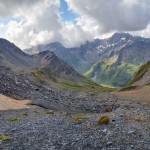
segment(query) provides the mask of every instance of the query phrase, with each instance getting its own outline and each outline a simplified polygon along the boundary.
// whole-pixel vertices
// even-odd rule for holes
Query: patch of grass
[[[150,83],[145,84],[148,86],[150,86]]]
[[[147,72],[150,67],[150,61],[140,67],[139,71],[135,74],[133,80],[130,81],[125,87],[125,88],[132,85],[133,84],[137,81]]]
[[[93,78],[93,70],[95,74],[94,79],[95,82],[96,80],[96,83],[108,85],[112,86],[116,88],[122,87],[124,85],[129,81],[131,77],[139,67],[139,65],[127,63],[128,61],[127,62],[123,62],[119,65],[116,63],[112,63],[112,58],[107,57],[105,58],[104,58],[94,65],[97,65],[95,66],[94,66],[83,75],[87,76],[85,77]],[[108,86],[108,90],[114,90],[116,89],[110,88]],[[114,56],[113,60],[114,60],[118,57]],[[94,67],[94,70],[93,68]],[[107,91],[107,88],[106,89]]]
[[[98,95],[99,91],[108,91],[113,92],[111,91],[116,91],[116,88],[110,87],[106,87],[105,85],[105,87],[101,85],[94,85],[86,84],[80,85],[76,83],[66,82],[61,82],[60,85],[65,88],[83,90],[81,89],[86,90],[97,91],[95,93],[91,94],[91,96]]]
[[[146,118],[144,116],[135,114],[135,115],[129,117],[129,121],[130,120],[138,122],[142,122],[146,121]]]
[[[5,141],[10,140],[10,136],[2,135],[0,135],[0,141]]]
[[[85,115],[83,114],[79,114],[72,116],[73,121],[77,122],[81,122],[85,117]]]
[[[101,116],[99,119],[98,117],[97,124],[109,124],[110,120],[111,119],[107,116]]]
[[[35,80],[39,81],[40,83],[42,80],[41,75],[37,72],[39,71],[33,71],[32,74],[34,76]]]
[[[144,119],[142,118],[135,118],[135,121],[140,122],[144,121]]]
[[[88,125],[84,125],[83,128],[88,130],[89,128],[90,130],[90,126]]]
[[[128,91],[136,89],[138,86],[130,86],[122,88],[118,91],[120,92],[124,91]]]
[[[19,122],[19,119],[15,118],[17,117],[13,117],[8,120],[11,122]]]
[[[65,87],[67,87],[71,88],[69,87],[74,88],[78,88],[76,89],[80,88],[79,89],[84,87],[76,83],[71,82],[73,83],[69,82],[61,82],[60,84]]]
[[[94,90],[98,90],[100,89],[96,89],[100,86],[98,85],[92,81],[89,81],[89,79],[85,79],[86,81],[79,82],[66,80],[62,81],[59,82],[61,83],[59,83],[61,87],[69,89],[67,88],[71,89],[69,88],[73,89],[77,89],[78,90],[83,89],[88,90],[86,89]]]
[[[104,108],[102,112],[104,113],[108,113],[112,111],[111,110],[110,108]]]
[[[37,114],[38,113],[35,109],[33,112]]]
[[[51,115],[54,114],[54,112],[52,110],[44,109],[44,113],[46,114],[50,114],[48,115],[52,114]]]
[[[144,122],[146,118],[143,116],[135,116],[134,119],[135,121],[140,122]]]
[[[98,95],[96,94],[98,93],[92,93],[89,95],[94,96]]]
[[[27,117],[28,115],[28,113],[23,113],[21,116]]]
[[[100,83],[101,89],[101,90],[105,91],[109,91],[112,92],[117,90],[117,88],[112,86],[101,84]]]
[[[45,81],[45,79],[48,80],[50,80],[56,83],[57,83],[57,76],[59,79],[59,75],[55,73],[51,70],[48,68],[41,68],[43,69],[38,69],[38,74],[41,75],[39,76],[43,78],[43,81]]]

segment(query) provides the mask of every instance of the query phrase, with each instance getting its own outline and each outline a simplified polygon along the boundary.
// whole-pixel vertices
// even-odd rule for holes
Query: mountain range
[[[128,33],[115,33],[115,34],[110,37],[111,38],[103,39],[95,39],[95,40],[91,42],[87,42],[79,47],[69,48],[65,48],[62,44],[58,42],[45,45],[40,45],[33,47],[29,49],[26,49],[23,51],[29,54],[35,54],[46,50],[53,51],[57,56],[58,57],[63,60],[71,66],[77,71],[87,77],[91,79],[96,83],[110,86],[119,87],[123,86],[129,82],[132,78],[135,73],[137,72],[141,65],[145,64],[150,58],[150,39],[148,38],[133,36]]]
[[[4,39],[0,39],[0,120],[1,124],[0,133],[0,148],[5,149],[39,149],[40,146],[44,149],[104,149],[112,148],[127,149],[149,149],[149,137],[150,117],[149,113],[150,101],[150,69],[149,52],[149,39],[138,37],[134,37],[128,34],[116,34],[112,37],[104,40],[107,43],[117,43],[114,45],[106,46],[101,50],[102,46],[98,48],[98,39],[93,42],[88,42],[78,48],[66,49],[59,44],[60,48],[47,49],[39,51],[35,54],[30,55],[25,53],[19,48],[12,43]],[[120,87],[114,88],[107,86],[101,86],[96,83]],[[65,60],[61,59],[58,54],[64,55]],[[90,81],[87,77],[92,78],[95,82]],[[49,44],[55,47],[58,43]],[[80,71],[74,65],[78,66],[78,68],[83,67]],[[92,52],[91,46],[95,47]],[[83,71],[84,76],[80,74]],[[121,132],[121,136],[118,136]],[[76,62],[78,60],[82,61]]]
[[[10,68],[14,71],[19,74],[25,74],[31,77],[31,76],[35,79],[40,82],[51,83],[50,81],[66,83],[74,84],[74,83],[79,85],[86,84],[95,84],[81,75],[74,69],[65,62],[59,58],[53,53],[55,52],[48,51],[44,51],[34,55],[29,55],[25,53],[19,48],[12,43],[7,40],[3,39],[0,39],[0,62],[1,66],[5,66]]]

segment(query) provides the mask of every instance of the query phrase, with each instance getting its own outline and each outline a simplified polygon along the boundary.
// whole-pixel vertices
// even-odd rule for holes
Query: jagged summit
[[[121,33],[117,32],[119,33],[115,33],[109,38],[114,38],[119,37],[120,38],[133,37],[131,34],[122,32],[123,33],[119,32]]]
[[[33,65],[32,58],[32,57],[25,53],[19,48],[14,44],[5,39],[0,39],[0,59],[1,57],[0,61],[1,65],[12,66],[25,67],[29,67]]]
[[[48,46],[46,47],[54,47],[58,48],[59,47],[60,48],[65,47],[59,42],[54,42],[46,45]]]
[[[42,44],[35,46],[34,46],[31,48],[30,48],[23,50],[24,52],[31,55],[34,54],[38,54],[39,53],[47,50],[52,51],[56,51],[56,50],[64,48],[64,46],[59,42],[55,42],[48,44],[44,45]]]
[[[59,75],[60,78],[65,78],[69,80],[77,81],[81,81],[82,82],[81,80],[86,81],[86,79],[78,73],[75,69],[70,66],[65,62],[56,56],[54,52],[50,51],[47,51],[41,52],[35,55],[30,55],[25,53],[19,48],[12,43],[7,40],[3,39],[0,39],[0,64],[3,66],[9,67],[11,68],[30,69],[34,68],[39,69],[47,69],[54,74]],[[51,45],[57,45],[62,46],[58,43],[54,43]]]
[[[50,50],[54,52],[57,56],[58,57],[63,60],[78,71],[78,72],[83,74],[91,78],[96,82],[100,84],[106,84],[116,86],[121,86],[125,84],[131,79],[134,74],[139,68],[140,66],[148,61],[150,57],[150,39],[137,36],[130,35],[129,33],[114,33],[110,38],[102,39],[96,39],[90,42],[87,42],[78,47],[71,48],[67,48],[63,47],[58,43],[53,43],[40,47],[39,46],[37,52],[41,51]],[[34,53],[34,49],[30,48],[30,53]]]

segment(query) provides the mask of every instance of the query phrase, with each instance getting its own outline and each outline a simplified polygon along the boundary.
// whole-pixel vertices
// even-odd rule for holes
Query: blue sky
[[[2,18],[0,19],[0,23],[7,24],[11,19],[11,17],[6,17],[8,18]]]
[[[68,5],[65,0],[60,0],[60,14],[64,22],[65,21],[74,21],[76,17],[77,19],[78,15],[72,11],[70,9],[69,11]],[[17,19],[13,17],[8,17],[4,18],[0,18],[0,23],[6,24],[9,23],[10,20],[14,20],[17,21]]]
[[[60,8],[61,16],[64,21],[74,21],[75,19],[78,15],[73,12],[72,11],[68,9],[68,4],[64,1],[66,0],[60,0],[61,4],[60,2]]]

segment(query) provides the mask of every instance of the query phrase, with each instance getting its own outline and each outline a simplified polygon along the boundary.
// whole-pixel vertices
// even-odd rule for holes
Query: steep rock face
[[[57,57],[53,52],[49,51],[45,51],[35,55],[29,55],[25,53],[20,49],[12,43],[4,39],[0,39],[0,64],[14,69],[15,68],[29,69],[36,68],[38,69],[43,68],[47,69],[55,74],[59,75],[59,77],[64,77],[71,80],[72,79],[79,80],[77,79],[83,80],[81,79],[86,80],[84,77],[79,74],[76,70],[71,67],[66,63],[62,60]]]
[[[54,73],[55,73],[60,76],[68,77],[72,78],[70,77],[78,78],[82,78],[84,79],[80,74],[71,67],[65,62],[58,58],[53,52],[49,51],[45,51],[40,53],[39,54],[34,56],[34,57],[36,60],[36,67],[44,68],[48,69]]]
[[[32,56],[30,56],[26,54],[19,48],[12,43],[4,39],[0,39],[0,61],[1,65],[11,66],[26,67],[34,66],[34,65],[33,61]]]
[[[90,68],[90,64],[88,63],[84,60],[79,57],[80,56],[76,54],[76,53],[78,49],[79,48],[66,48],[62,46],[59,42],[54,42],[56,43],[52,43],[45,45],[38,45],[33,47],[29,49],[25,49],[24,52],[31,55],[39,53],[45,51],[49,50],[50,51],[54,52],[56,55],[58,57],[63,60],[79,72],[82,73],[89,68]]]

